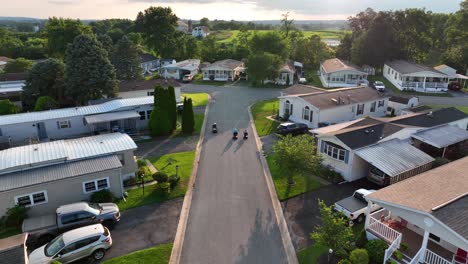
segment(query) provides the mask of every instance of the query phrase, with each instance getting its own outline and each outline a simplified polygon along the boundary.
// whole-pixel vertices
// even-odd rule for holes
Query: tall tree
[[[254,34],[250,41],[249,45],[251,50],[251,54],[254,54],[264,52],[274,54],[279,56],[283,60],[289,57],[289,45],[287,41],[283,39],[279,33],[275,32],[269,32],[265,33],[258,33]]]
[[[209,19],[205,17],[204,16],[201,20],[200,18],[200,26],[204,26],[209,27]]]
[[[52,97],[48,96],[42,96],[37,99],[34,109],[34,111],[41,111],[53,109],[57,109],[58,108],[58,104]]]
[[[16,105],[15,105],[7,99],[3,99],[5,100],[0,100],[0,116],[3,115],[13,114],[17,113],[17,109]]]
[[[313,35],[308,38],[304,38],[299,40],[296,47],[291,57],[295,60],[303,62],[306,65],[310,67],[317,68],[322,60],[332,57],[333,52],[321,39],[320,35]]]
[[[281,58],[277,55],[269,53],[263,52],[258,53],[253,53],[249,56],[246,64],[247,68],[247,72],[250,79],[253,80],[254,85],[259,84],[263,84],[265,80],[270,79],[268,80],[273,80],[278,77],[280,68],[283,62]]]
[[[139,12],[136,21],[136,28],[143,33],[143,36],[147,45],[155,50],[160,57],[170,57],[174,49],[172,41],[174,39],[175,29],[178,19],[176,15],[172,11],[170,7],[165,8],[161,7],[150,7],[143,12],[145,13]]]
[[[169,110],[171,104],[170,99],[171,96],[168,90],[160,86],[156,86],[154,90],[154,107],[151,113],[150,118],[149,125],[152,135],[157,136],[162,136],[169,135],[173,130],[172,118],[171,114]]]
[[[141,78],[141,71],[139,58],[139,54],[137,46],[130,41],[125,35],[121,40],[119,40],[115,46],[115,50],[112,54],[112,62],[116,70],[116,75],[119,80],[133,80]]]
[[[182,117],[182,129],[183,133],[188,134],[194,133],[193,132],[195,128],[195,122],[193,108],[192,102],[191,98],[184,98],[184,103]]]
[[[294,24],[294,20],[290,20],[289,17],[289,12],[288,12],[284,14],[282,14],[283,19],[282,17],[281,22],[281,30],[285,39],[288,39],[289,37],[290,32],[294,30],[295,29]]]
[[[65,84],[66,85],[65,94],[76,101],[78,105],[83,105],[89,100],[102,98],[104,95],[110,97],[114,97],[117,84],[115,70],[108,58],[106,50],[102,47],[101,43],[97,41],[95,37],[88,35],[79,35],[67,49],[66,55]]]
[[[109,59],[112,55],[114,50],[114,48],[113,42],[109,35],[105,34],[100,34],[98,35],[97,35],[96,39],[100,42],[103,47],[108,53]]]
[[[29,71],[32,67],[32,61],[28,60],[24,58],[17,58],[16,60],[9,62],[5,65],[4,70],[5,73],[16,73],[25,72]]]
[[[177,125],[177,105],[175,91],[174,87],[170,86],[167,88],[169,96],[168,97],[168,111],[171,121],[173,130],[174,129],[176,129]]]
[[[348,33],[346,33],[342,38],[339,45],[336,50],[336,57],[342,59],[347,60],[351,60],[351,52],[353,40],[352,34]]]
[[[63,102],[64,92],[64,75],[65,67],[63,63],[56,59],[47,59],[47,60],[36,63],[31,70],[26,81],[26,85],[23,89],[22,97],[23,107],[27,110],[32,110],[37,99],[41,96],[49,96],[59,102]]]
[[[91,27],[85,25],[79,20],[67,19],[52,17],[46,22],[44,32],[47,39],[47,44],[48,52],[49,56],[60,58],[64,57],[67,47],[67,45],[73,42],[76,36],[83,34],[92,34]]]
[[[23,46],[24,46],[21,40],[12,34],[7,29],[1,28],[0,29],[0,54],[2,54],[2,56],[6,56],[8,57],[15,58],[21,55],[23,50]]]

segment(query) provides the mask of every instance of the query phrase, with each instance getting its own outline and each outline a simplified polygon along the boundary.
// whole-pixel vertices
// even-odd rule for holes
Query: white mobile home
[[[190,75],[194,76],[198,73],[200,64],[200,60],[196,59],[189,59],[172,64],[164,66],[161,68],[160,73],[161,77],[168,79],[173,79],[182,80],[183,76],[187,74],[192,74]]]
[[[311,128],[316,128],[332,124],[344,122],[360,118],[366,116],[372,116],[379,117],[384,116],[388,102],[388,97],[383,96],[374,89],[367,87],[360,87],[356,88],[346,88],[330,91],[313,88],[309,88],[310,93],[301,94],[285,95],[279,97],[280,103],[279,112],[280,116],[295,122],[307,124]],[[291,89],[307,91],[307,88],[299,89],[301,86],[296,85],[288,89],[282,94],[287,94]]]
[[[112,100],[101,104],[79,107],[16,114],[0,116],[0,136],[4,136],[9,137],[13,145],[20,145],[27,144],[32,141],[44,141],[78,137],[87,135],[120,131],[130,133],[135,133],[139,130],[147,127],[149,117],[153,106],[154,100],[154,96],[146,96],[144,97]]]
[[[232,81],[239,77],[244,70],[244,63],[236,60],[226,59],[227,60],[218,61],[211,64],[207,66],[202,69],[203,80],[220,81],[228,81],[228,80]]]
[[[181,102],[181,92],[180,83],[173,79],[154,79],[150,80],[138,80],[120,81],[118,87],[119,91],[117,97],[125,99],[128,98],[132,98],[150,96],[154,96],[154,90],[156,86],[160,86],[166,88],[170,86],[174,88],[177,103]]]
[[[446,92],[448,89],[449,77],[448,75],[433,68],[426,66],[402,60],[388,61],[384,65],[383,72],[383,76],[397,88],[400,90],[412,90],[420,92],[437,93]]]
[[[419,105],[419,101],[418,97],[407,97],[393,96],[389,98],[387,113],[391,115],[395,115],[397,116],[402,114],[402,110],[415,107]]]
[[[361,84],[367,84],[367,79],[368,73],[363,71],[361,68],[351,63],[337,58],[333,58],[321,62],[320,67],[320,79],[324,87],[355,87]]]

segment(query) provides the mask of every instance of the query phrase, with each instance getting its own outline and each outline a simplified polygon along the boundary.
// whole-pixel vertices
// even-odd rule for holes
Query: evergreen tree
[[[112,62],[116,70],[116,75],[119,80],[132,80],[137,79],[141,77],[141,72],[139,58],[138,50],[137,46],[130,41],[126,36],[125,36],[116,43],[115,49],[112,55]]]
[[[81,35],[76,37],[72,44],[68,46],[66,53],[65,84],[65,94],[70,97],[75,99],[78,105],[83,105],[88,101],[94,99],[101,99],[103,96],[114,97],[117,84],[114,67],[109,61],[107,52],[94,36],[86,35]]]
[[[169,94],[168,107],[168,112],[170,115],[171,120],[172,124],[172,128],[175,129],[177,126],[177,105],[175,91],[174,87],[171,86],[167,89]]]
[[[150,119],[149,125],[152,135],[157,136],[163,136],[168,135],[172,132],[174,128],[173,123],[173,117],[171,109],[171,96],[169,90],[164,88],[160,86],[156,86],[154,92],[154,108],[151,114]],[[174,107],[174,112],[176,115],[176,110]]]
[[[195,126],[194,114],[193,109],[192,102],[191,98],[187,99],[188,98],[184,98],[184,104],[182,118],[182,129],[183,133],[189,134],[193,133]]]
[[[104,49],[108,52],[108,57],[110,58],[113,52],[114,46],[113,47],[113,42],[109,35],[105,34],[98,34],[96,38],[102,45]]]

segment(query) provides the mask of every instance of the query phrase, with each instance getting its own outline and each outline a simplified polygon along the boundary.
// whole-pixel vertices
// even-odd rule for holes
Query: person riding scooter
[[[217,128],[217,124],[215,123],[213,123],[212,127],[212,131],[213,133],[217,133],[218,132]]]
[[[247,130],[244,130],[243,137],[244,139],[248,139],[248,134]]]
[[[238,132],[237,128],[234,128],[233,133],[233,139],[237,139],[238,137]]]

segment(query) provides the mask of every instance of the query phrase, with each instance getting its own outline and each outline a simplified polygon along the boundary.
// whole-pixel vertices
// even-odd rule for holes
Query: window
[[[431,233],[429,234],[429,238],[430,238],[435,241],[438,242],[440,242],[440,237],[437,236]]]
[[[154,91],[148,91],[147,94],[147,96],[154,96]]]
[[[307,105],[303,110],[303,119],[309,121],[310,115],[310,109]]]
[[[72,127],[71,126],[71,124],[69,120],[64,120],[66,121],[57,121],[58,130],[59,129],[63,129]]]
[[[139,111],[140,119],[141,120],[146,120],[146,112],[144,111]]]
[[[376,108],[376,102],[372,102],[371,105],[370,112],[375,112]]]
[[[384,102],[386,101],[382,100],[379,100],[378,102],[378,106],[379,108],[384,106]]]
[[[149,111],[146,111],[148,121],[150,118],[152,110],[148,110]]]
[[[108,177],[104,178],[85,182],[83,182],[83,189],[84,193],[88,193],[98,191],[104,189],[108,189],[110,186]]]
[[[390,74],[390,68],[388,68],[388,74]]]
[[[27,207],[36,205],[46,203],[48,202],[47,193],[46,191],[41,191],[39,192],[33,193],[15,197],[15,203],[18,205]]]
[[[362,115],[364,112],[364,104],[358,104],[357,106],[356,115]]]
[[[332,158],[337,160],[344,161],[345,161],[346,151],[346,150],[339,146],[335,144],[328,142],[323,142],[322,153],[323,153]]]
[[[120,161],[123,166],[125,163],[125,161],[124,154],[118,154],[119,161]]]

